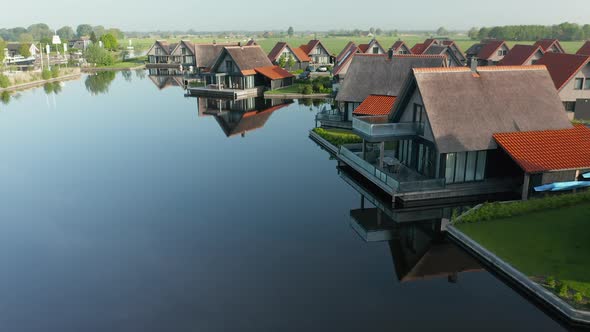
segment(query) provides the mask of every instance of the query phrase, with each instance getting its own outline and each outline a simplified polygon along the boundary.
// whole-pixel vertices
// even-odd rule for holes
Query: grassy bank
[[[80,74],[80,68],[65,68],[53,67],[52,71],[45,70],[44,72],[39,71],[30,71],[24,72],[20,71],[16,72],[11,72],[0,74],[0,89],[17,89],[22,86],[26,86],[37,83],[43,84],[43,82],[54,80],[58,80],[63,77]]]
[[[340,129],[334,129],[314,128],[313,131],[314,132],[335,146],[339,146],[345,144],[349,144],[362,143],[362,139],[357,135],[348,130]]]
[[[577,204],[548,209],[540,209],[534,212],[488,221],[458,224],[457,228],[486,248],[530,277],[553,291],[573,304],[590,309],[590,202],[584,201]]]
[[[146,57],[138,57],[140,58],[135,58],[119,61],[107,66],[98,66],[94,68],[107,69],[115,69],[117,70],[135,68],[144,65],[146,60]]]

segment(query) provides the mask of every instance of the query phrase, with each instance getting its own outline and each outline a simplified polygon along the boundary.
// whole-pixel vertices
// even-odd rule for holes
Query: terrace
[[[388,116],[368,116],[366,117],[355,117],[352,122],[353,130],[360,136],[370,142],[375,142],[392,141],[407,138],[411,138],[423,134],[425,124],[416,122],[395,123],[389,122]]]

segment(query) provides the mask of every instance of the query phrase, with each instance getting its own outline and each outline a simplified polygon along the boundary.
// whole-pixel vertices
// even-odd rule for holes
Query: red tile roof
[[[498,143],[519,165],[526,173],[536,173],[557,170],[563,170],[586,169],[590,168],[590,129],[582,125],[578,125],[570,129],[539,131],[505,133],[495,134],[493,136]]]
[[[272,63],[273,62],[277,61],[282,53],[284,48],[287,47],[287,43],[285,42],[277,42],[277,43],[273,48],[268,55],[269,61],[270,59]]]
[[[554,44],[562,51],[563,51],[563,49],[558,39],[540,39],[542,40],[538,40],[534,45],[535,46],[540,46],[544,52],[545,52],[551,48]]]
[[[505,66],[519,66],[523,65],[529,61],[538,51],[544,53],[540,46],[522,45],[515,45],[510,51],[498,64]]]
[[[270,66],[266,67],[259,67],[254,69],[256,72],[272,80],[284,79],[287,78],[294,77],[294,75],[290,73],[286,70],[277,66]]]
[[[393,107],[396,97],[391,96],[375,95],[370,95],[354,110],[353,114],[358,115],[385,115],[389,114]]]
[[[369,48],[370,44],[361,44],[357,47],[361,50],[362,53],[366,53]]]
[[[579,72],[590,60],[590,56],[556,53],[548,52],[537,63],[537,65],[545,65],[547,68],[554,82],[556,88],[560,90],[573,78],[575,74]]]
[[[584,45],[580,48],[576,54],[581,55],[586,55],[590,56],[590,40],[588,41],[586,41]]]
[[[307,53],[299,47],[297,48],[292,48],[292,50],[296,57],[302,62],[311,62],[311,59]]]
[[[492,57],[500,47],[501,47],[506,43],[502,40],[491,40],[486,42],[479,52],[477,56],[480,59],[488,59]]]
[[[407,46],[404,41],[398,40],[392,45],[391,49],[395,52],[399,50],[402,46],[406,45],[406,46],[410,52],[412,51],[407,47]]]

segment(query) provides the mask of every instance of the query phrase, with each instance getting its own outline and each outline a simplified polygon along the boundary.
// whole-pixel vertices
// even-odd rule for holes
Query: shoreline
[[[264,93],[264,98],[267,99],[327,99],[331,98],[331,94],[307,94],[309,95],[299,94],[288,93],[282,94],[274,94]]]
[[[91,67],[81,68],[81,72],[84,73],[95,73],[99,72],[120,71],[124,71],[133,70],[144,69],[146,64],[142,64],[134,67],[124,68],[104,67]]]
[[[64,81],[73,80],[81,77],[83,73],[80,72],[72,74],[63,76],[46,80],[41,80],[33,81],[12,86],[5,88],[0,88],[0,92],[9,92],[29,89],[39,87],[49,83],[59,82]]]

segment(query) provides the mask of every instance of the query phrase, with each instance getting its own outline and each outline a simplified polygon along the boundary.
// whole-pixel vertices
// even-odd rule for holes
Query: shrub
[[[53,66],[51,69],[51,74],[52,78],[56,78],[59,77],[60,71],[59,67],[57,66]]]
[[[85,53],[85,57],[88,63],[92,63],[96,64],[100,66],[108,66],[113,64],[114,60],[111,54],[106,50],[96,45],[90,45],[87,49]]]
[[[8,77],[2,74],[0,74],[0,88],[8,88],[6,87],[10,86],[10,81]]]
[[[567,298],[569,295],[569,290],[568,286],[564,283],[561,283],[558,290],[558,293],[560,297]]]
[[[583,296],[581,292],[576,292],[573,298],[576,303],[581,304],[583,301]]]
[[[546,210],[571,206],[586,202],[590,202],[590,191],[573,194],[566,194],[524,201],[502,204],[498,202],[490,203],[486,203],[480,208],[460,218],[458,223],[469,223],[507,218]]]
[[[555,278],[552,276],[550,276],[546,278],[546,283],[549,288],[554,289],[556,289],[555,288],[557,284]]]
[[[345,144],[349,144],[362,143],[362,139],[358,136],[352,133],[334,132],[326,130],[322,128],[314,128],[313,131],[320,136],[332,144],[336,146],[344,145]]]
[[[302,90],[302,94],[307,95],[311,94],[313,93],[313,89],[311,85],[305,85]]]
[[[49,70],[45,69],[42,72],[41,76],[43,80],[47,80],[51,79],[52,75],[52,74]]]

